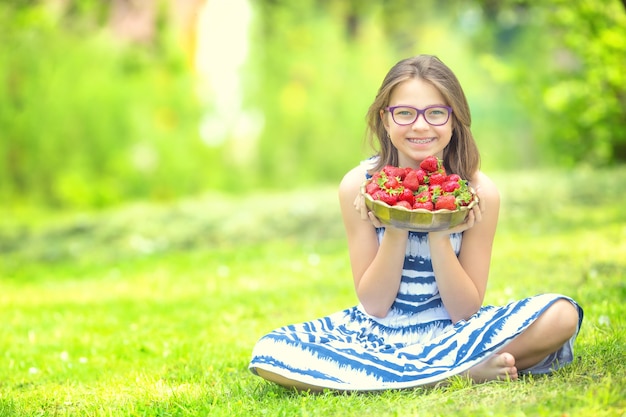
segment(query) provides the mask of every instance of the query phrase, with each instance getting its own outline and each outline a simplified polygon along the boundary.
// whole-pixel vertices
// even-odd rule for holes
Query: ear
[[[388,123],[389,118],[385,117],[386,110],[381,109],[379,115],[380,113],[380,118],[383,125],[388,131],[389,127],[389,121]]]

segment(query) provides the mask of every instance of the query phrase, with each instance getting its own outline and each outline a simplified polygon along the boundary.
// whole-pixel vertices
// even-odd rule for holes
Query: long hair
[[[455,173],[466,179],[470,179],[479,168],[480,164],[480,154],[470,128],[471,124],[471,116],[468,103],[462,88],[456,76],[444,63],[435,56],[427,55],[420,55],[415,57],[405,59],[400,61],[390,69],[383,81],[374,100],[367,113],[368,135],[370,145],[377,151],[378,160],[376,166],[372,168],[372,172],[380,170],[385,165],[399,165],[398,152],[388,136],[380,116],[380,111],[389,105],[389,99],[394,89],[399,83],[412,78],[419,78],[432,84],[442,95],[449,106],[453,108],[451,119],[453,126],[451,141],[443,151],[443,160],[446,170],[450,173]]]

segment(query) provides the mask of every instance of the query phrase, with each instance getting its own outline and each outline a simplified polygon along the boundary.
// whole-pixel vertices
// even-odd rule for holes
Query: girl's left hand
[[[456,233],[460,233],[473,227],[477,223],[482,221],[482,214],[485,209],[483,200],[480,196],[480,186],[478,186],[475,191],[478,197],[478,204],[475,204],[472,208],[468,213],[465,221],[462,223],[452,228],[446,230],[434,232],[429,233],[430,236],[437,235],[448,235]]]

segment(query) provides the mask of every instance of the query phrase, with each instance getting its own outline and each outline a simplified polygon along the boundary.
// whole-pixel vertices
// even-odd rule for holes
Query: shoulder
[[[341,205],[344,210],[352,206],[355,198],[360,193],[360,189],[366,178],[366,168],[360,165],[353,168],[344,175],[339,185],[338,194]]]
[[[495,201],[500,201],[500,196],[499,191],[494,181],[481,171],[477,171],[470,180],[470,185],[479,193],[482,198],[484,198]]]
[[[500,193],[494,181],[481,171],[477,171],[472,177],[470,181],[470,186],[473,187],[478,195],[480,202],[480,207],[483,214],[483,223],[474,229],[480,229],[484,227],[491,227],[495,231],[496,224],[500,208]]]
[[[353,168],[345,174],[340,183],[339,190],[340,193],[345,192],[351,192],[358,191],[363,183],[366,181],[367,168],[361,164]]]
[[[342,179],[340,184],[339,191],[340,195],[347,193],[353,196],[355,192],[359,192],[361,185],[365,182],[368,177],[368,173],[371,173],[376,166],[378,161],[379,156],[371,156],[373,157],[363,160],[355,167],[346,173]]]

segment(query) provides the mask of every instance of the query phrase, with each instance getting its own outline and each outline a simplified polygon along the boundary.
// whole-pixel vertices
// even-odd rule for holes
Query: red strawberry
[[[428,189],[428,190],[433,197],[433,198],[441,195],[443,192],[440,185],[430,185]]]
[[[447,181],[452,181],[457,182],[462,179],[461,178],[458,174],[451,174],[447,176]]]
[[[393,176],[389,177],[387,179],[384,183],[384,187],[387,189],[394,189],[399,187],[399,182],[397,178]]]
[[[442,195],[437,198],[435,204],[435,210],[445,209],[450,210],[457,210],[456,199],[453,195],[447,195]]]
[[[408,201],[402,200],[400,200],[396,202],[395,207],[403,207],[409,210],[413,209],[413,206]]]
[[[386,173],[388,177],[393,178],[391,177],[399,178],[401,179],[405,177],[406,173],[405,169],[390,165],[386,165],[388,166],[383,167],[383,172],[385,172]]]
[[[461,187],[458,181],[445,181],[441,186],[443,191],[446,192],[452,192],[455,190],[460,188]]]
[[[420,164],[420,168],[427,172],[433,172],[437,171],[440,167],[440,163],[439,159],[435,156],[429,156],[423,160]]]
[[[378,190],[380,191],[376,191],[372,197],[375,200],[379,200],[389,205],[393,205],[397,202],[397,198],[395,196],[391,195],[383,190]]]
[[[405,201],[409,203],[409,205],[412,205],[415,201],[415,197],[412,190],[408,188],[404,188],[402,192],[398,196],[398,200],[401,201]]]
[[[418,171],[416,170],[410,170],[406,175],[403,181],[403,185],[407,188],[413,191],[417,191],[420,185],[420,179],[418,175]]]
[[[376,191],[380,190],[380,188],[378,184],[376,182],[372,181],[373,182],[369,182],[366,186],[365,189],[368,194],[373,195]]]
[[[432,200],[432,196],[428,190],[425,190],[415,195],[415,201],[418,202],[431,202]]]
[[[427,176],[427,172],[420,168],[416,170],[417,174],[419,180],[422,185],[426,183],[425,180]]]
[[[446,179],[445,175],[438,172],[434,172],[433,174],[432,172],[428,178],[428,181],[429,185],[440,185],[444,183]]]
[[[430,201],[426,201],[422,202],[416,201],[413,206],[413,209],[425,209],[431,211],[434,209],[434,206],[432,202]]]
[[[375,191],[371,196],[373,200],[377,200],[384,201],[385,196],[383,195],[387,194],[384,190],[378,189],[380,190]]]
[[[382,176],[381,172],[380,171],[375,173],[371,176],[371,181],[374,182],[379,182]]]
[[[467,187],[463,188],[460,188],[454,192],[454,194],[459,205],[464,206],[466,206],[470,204],[474,197],[473,195]]]

